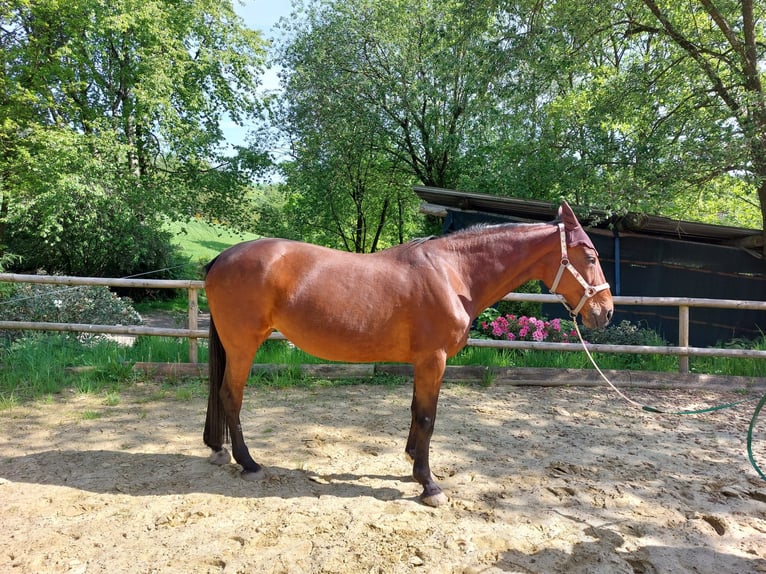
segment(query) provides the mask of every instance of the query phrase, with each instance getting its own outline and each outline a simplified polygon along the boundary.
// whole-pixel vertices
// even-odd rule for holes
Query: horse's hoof
[[[230,463],[231,459],[229,452],[225,448],[221,448],[223,449],[217,451],[213,451],[210,455],[208,459],[210,463],[215,465],[222,466]]]
[[[448,498],[444,492],[439,492],[429,496],[421,495],[421,502],[427,506],[436,507],[443,505],[448,502]]]
[[[256,471],[250,471],[242,470],[241,475],[242,479],[249,481],[258,482],[256,481],[261,481],[265,478],[265,474],[263,470],[264,469],[260,469]]]

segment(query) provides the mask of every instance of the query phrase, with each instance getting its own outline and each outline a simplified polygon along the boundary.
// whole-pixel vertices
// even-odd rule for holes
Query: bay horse
[[[211,464],[228,465],[231,457],[223,445],[229,435],[234,459],[242,468],[242,478],[258,480],[264,477],[262,467],[253,460],[244,441],[240,419],[244,390],[257,349],[275,328],[304,351],[323,359],[347,362],[410,362],[414,368],[414,388],[411,406],[411,424],[405,452],[413,460],[413,476],[422,486],[421,502],[436,507],[448,500],[430,472],[429,453],[440,389],[447,360],[465,346],[472,323],[480,312],[523,283],[537,278],[560,297],[574,319],[578,313],[588,328],[606,327],[613,314],[613,301],[594,247],[568,204],[561,204],[558,223],[511,223],[476,227],[439,237],[413,241],[370,254],[349,253],[291,240],[266,238],[238,244],[224,251],[207,265],[206,290],[211,315],[209,347],[209,396],[203,440],[212,449]]]

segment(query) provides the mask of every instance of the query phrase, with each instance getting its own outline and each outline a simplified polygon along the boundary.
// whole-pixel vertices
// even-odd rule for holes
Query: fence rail
[[[188,338],[190,362],[196,363],[198,359],[198,339],[208,338],[208,331],[199,328],[198,292],[204,288],[204,281],[190,280],[115,279],[62,276],[31,275],[0,273],[0,282],[65,285],[70,286],[101,286],[134,288],[183,289],[188,292],[188,328],[169,328],[132,326],[14,321],[0,321],[0,330],[38,330],[72,332],[98,333],[135,336],[143,335]],[[766,351],[742,349],[689,347],[689,309],[695,307],[766,310],[766,301],[751,301],[673,297],[646,297],[614,296],[614,302],[617,307],[624,305],[677,307],[679,311],[679,346],[656,346],[589,344],[589,351],[608,353],[673,355],[679,357],[679,371],[686,374],[689,370],[689,356],[709,356],[766,359]],[[504,341],[471,338],[467,341],[470,346],[512,349],[533,349],[547,351],[570,352],[582,350],[580,344],[525,341]],[[559,301],[555,296],[544,294],[510,293],[503,299],[511,301],[526,301],[548,303]],[[286,339],[279,332],[273,332],[271,339]]]

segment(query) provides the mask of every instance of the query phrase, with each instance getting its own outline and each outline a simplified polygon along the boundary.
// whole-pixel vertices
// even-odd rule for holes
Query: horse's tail
[[[203,437],[205,444],[218,451],[228,439],[228,428],[225,411],[220,396],[220,390],[223,383],[226,364],[226,352],[220,340],[213,318],[211,313],[209,328],[209,339],[208,343],[209,351],[208,365],[209,371],[209,394],[205,428]],[[206,266],[207,272],[211,268],[215,261],[215,259]]]

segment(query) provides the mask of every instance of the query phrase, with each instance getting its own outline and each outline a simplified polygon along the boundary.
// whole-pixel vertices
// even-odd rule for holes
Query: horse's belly
[[[409,362],[411,354],[408,335],[403,333],[399,336],[389,331],[378,330],[362,333],[355,329],[351,330],[333,328],[331,324],[315,330],[303,329],[296,329],[286,326],[276,328],[299,348],[312,355],[327,360],[356,363],[385,361],[398,362]]]

